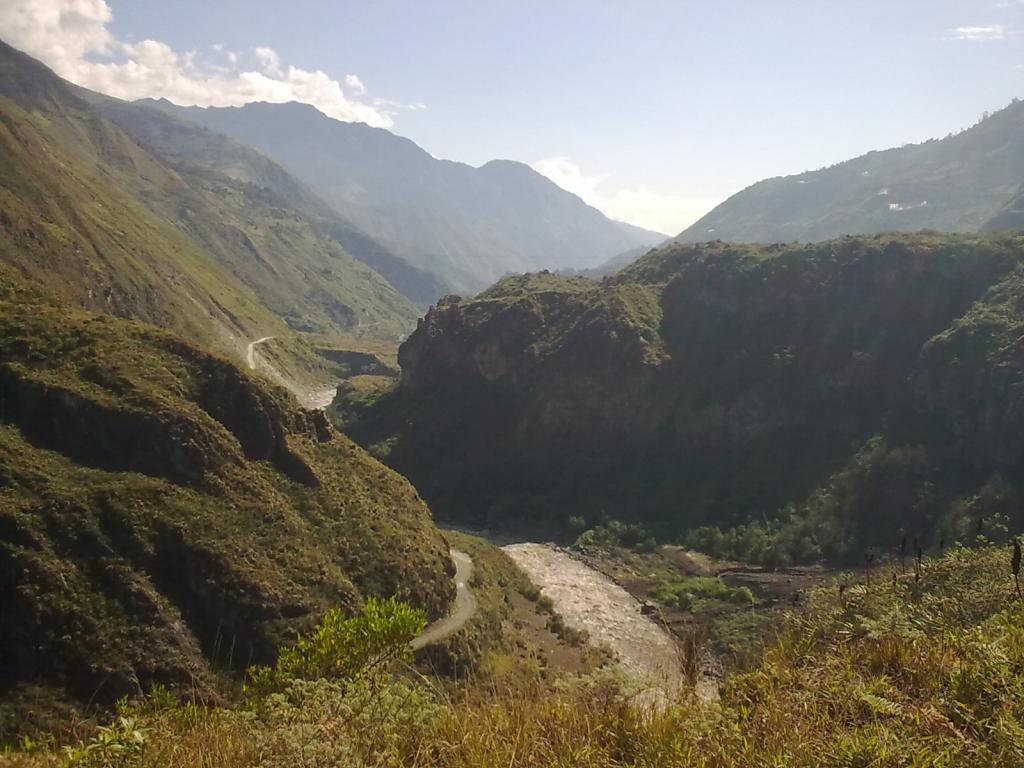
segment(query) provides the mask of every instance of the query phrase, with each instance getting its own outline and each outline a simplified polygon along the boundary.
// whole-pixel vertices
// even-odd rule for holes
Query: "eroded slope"
[[[299,410],[284,392],[259,383],[224,360],[158,329],[108,317],[72,312],[21,300],[0,302],[0,645],[0,696],[19,707],[17,722],[24,729],[32,699],[22,693],[37,684],[74,702],[101,705],[159,682],[213,694],[222,689],[222,674],[238,674],[247,664],[272,659],[279,642],[308,627],[333,605],[356,610],[365,594],[396,594],[437,616],[445,612],[452,595],[447,547],[412,485],[333,431],[321,415]]]

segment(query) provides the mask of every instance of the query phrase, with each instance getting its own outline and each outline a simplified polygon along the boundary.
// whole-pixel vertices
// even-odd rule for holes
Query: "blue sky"
[[[20,19],[0,11],[0,35],[38,55],[63,75],[120,96],[157,95],[197,103],[237,103],[251,97],[320,99],[338,116],[375,122],[411,138],[436,156],[478,164],[500,157],[529,162],[613,216],[674,233],[726,196],[761,178],[821,167],[861,153],[958,131],[1024,93],[1024,0],[756,0],[725,2],[560,0],[505,2],[320,2],[301,0],[286,2],[105,0],[6,0],[24,11]],[[79,62],[42,36],[59,37],[72,29],[85,40]],[[78,16],[49,28],[31,14],[73,12]],[[241,90],[230,80],[241,73],[252,74]],[[160,68],[182,70],[172,78]]]

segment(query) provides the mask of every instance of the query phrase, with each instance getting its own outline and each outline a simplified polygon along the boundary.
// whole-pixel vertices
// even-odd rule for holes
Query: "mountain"
[[[983,227],[983,231],[999,231],[1024,229],[1024,187],[1022,187],[1012,199],[994,216]]]
[[[1018,501],[1024,491],[1024,414],[1018,402],[1024,323],[1024,238],[1020,237],[894,235],[840,239],[807,246],[673,245],[647,255],[603,282],[546,274],[507,278],[473,300],[442,302],[400,348],[401,384],[347,429],[361,443],[392,446],[386,460],[413,481],[438,515],[474,525],[560,532],[574,514],[593,525],[609,518],[643,522],[668,541],[704,525],[746,531],[753,543],[742,556],[775,561],[860,557],[865,547],[888,545],[902,529],[929,542],[971,540],[979,516],[993,525],[1005,515],[1021,523]]]
[[[170,113],[201,124],[260,150],[310,186],[346,220],[415,266],[437,274],[459,292],[474,292],[509,272],[565,267],[578,268],[593,266],[632,247],[661,243],[663,236],[611,220],[522,163],[494,160],[479,168],[435,158],[409,140],[377,128],[330,119],[309,105],[256,103],[237,108],[178,107],[163,101],[150,103]]]
[[[216,337],[243,339],[258,328],[284,328],[253,295],[210,260],[186,235],[118,187],[114,177],[131,173],[139,179],[156,179],[169,185],[177,182],[177,177],[153,159],[113,125],[102,120],[73,94],[66,84],[36,62],[7,47],[0,47],[0,229],[0,264],[8,285],[16,277],[68,303],[163,325],[212,344]]]
[[[248,341],[259,335],[280,334],[275,360],[289,374],[315,373],[318,355],[302,333],[310,329],[317,345],[346,334],[399,335],[416,309],[375,272],[291,204],[305,192],[280,169],[255,153],[211,134],[128,105],[104,104],[125,123],[134,119],[137,139],[102,114],[74,88],[25,55],[0,46],[0,741],[60,713],[107,711],[116,699],[161,685],[209,699],[233,692],[250,662],[272,662],[281,644],[318,623],[329,607],[356,613],[366,597],[396,595],[437,616],[445,612],[454,592],[447,546],[413,487],[333,430],[321,413],[301,410],[286,391],[241,371],[222,353],[241,361]],[[169,151],[192,141],[188,152]]]
[[[342,248],[382,276],[403,295],[418,305],[428,306],[449,288],[433,274],[417,268],[392,253],[341,217],[306,186],[264,155],[225,136],[146,104],[125,102],[82,89],[76,89],[79,95],[149,150],[154,152],[184,175],[213,173],[234,180],[249,188],[254,186],[278,204],[298,213],[322,233],[337,241]]]
[[[155,139],[160,130],[177,137],[195,129],[170,126],[162,113],[154,113],[151,122],[161,124],[140,142],[42,65],[5,45],[0,47],[1,211],[0,269],[27,278],[38,290],[86,308],[145,320],[240,356],[252,338],[273,334],[296,356],[307,358],[299,367],[317,365],[296,335],[399,337],[411,326],[418,310],[380,275],[348,253],[320,224],[291,205],[302,190],[286,173],[247,149],[227,146],[223,155],[200,140],[193,141],[191,154],[170,152]],[[210,159],[237,169],[230,175]],[[292,188],[291,198],[276,190]]]
[[[1006,204],[1024,181],[1024,102],[1017,101],[961,133],[941,139],[868,154],[821,170],[761,181],[729,198],[679,235],[675,240],[688,243],[717,239],[742,242],[775,242],[814,241],[843,235],[928,229],[953,232],[976,232]]]
[[[648,252],[653,249],[643,246],[628,250],[609,259],[596,267],[586,270],[581,273],[586,276],[596,278],[600,278],[608,275],[612,275],[624,268]]]
[[[285,392],[253,379],[225,360],[155,327],[0,293],[0,607],[0,736],[63,701],[75,707],[104,706],[158,683],[210,697],[232,687],[228,680],[254,661],[273,661],[278,644],[313,625],[332,606],[356,611],[366,595],[398,595],[439,616],[452,598],[447,547],[413,488],[333,430],[320,413],[299,410]]]

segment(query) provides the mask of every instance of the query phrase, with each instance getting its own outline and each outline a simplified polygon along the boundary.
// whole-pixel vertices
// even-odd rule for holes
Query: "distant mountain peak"
[[[697,242],[716,238],[741,242],[773,242],[812,241],[848,234],[870,234],[885,231],[917,231],[923,229],[956,232],[976,232],[1006,205],[1024,180],[1024,103],[1017,101],[989,115],[970,128],[943,138],[876,151],[817,170],[762,180],[732,196],[675,238],[679,242]]]
[[[508,272],[592,266],[631,248],[661,242],[660,234],[623,226],[519,161],[495,159],[478,168],[459,162],[437,159],[410,140],[382,129],[334,120],[306,105],[254,103],[240,108],[173,108],[174,113],[261,150],[313,188],[335,211],[416,267],[435,273],[461,293],[474,293]]]

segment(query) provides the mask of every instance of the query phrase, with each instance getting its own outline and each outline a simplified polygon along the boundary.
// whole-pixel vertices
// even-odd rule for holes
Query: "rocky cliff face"
[[[300,411],[286,394],[248,376],[224,360],[152,327],[40,305],[0,301],[0,712],[22,727],[31,722],[29,689],[40,685],[49,692],[38,701],[103,705],[159,682],[216,696],[226,675],[238,675],[248,664],[272,660],[280,642],[313,625],[330,606],[357,610],[365,594],[398,595],[439,616],[453,597],[447,546],[413,487],[332,429],[322,415]]]
[[[445,300],[430,312],[400,351],[402,387],[351,431],[357,439],[375,442],[395,434],[389,461],[413,481],[440,515],[505,526],[548,524],[556,530],[568,516],[636,518],[670,535],[698,524],[728,525],[778,516],[787,505],[801,505],[832,481],[873,437],[894,445],[924,446],[932,468],[914,483],[940,485],[944,500],[968,496],[995,473],[1017,477],[1023,468],[1016,449],[1015,340],[1020,291],[1019,264],[1024,245],[1019,238],[987,239],[923,235],[846,238],[810,246],[674,246],[648,255],[617,277],[598,282],[541,275],[505,280],[475,300]],[[911,514],[867,533],[872,542],[892,536]],[[946,509],[941,504],[915,517],[915,524],[937,526]],[[844,516],[861,515],[856,500]]]

